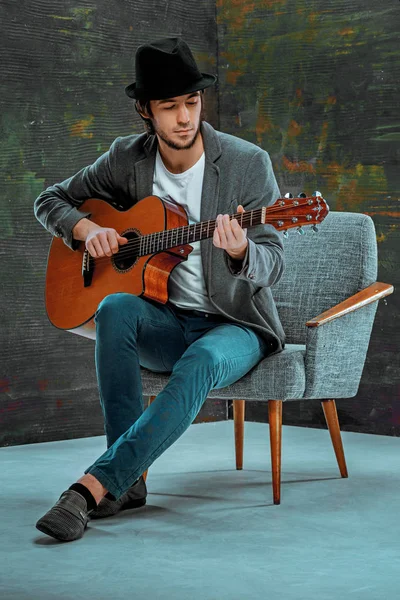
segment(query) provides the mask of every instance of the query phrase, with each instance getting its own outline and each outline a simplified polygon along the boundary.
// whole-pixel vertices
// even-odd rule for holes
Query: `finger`
[[[123,245],[129,242],[128,238],[124,237],[117,233],[117,240],[120,245]]]
[[[85,243],[85,247],[86,249],[93,258],[96,258],[97,256],[97,254],[93,246],[90,241]]]
[[[222,221],[222,225],[225,237],[228,244],[231,245],[232,243],[235,239],[235,237],[232,230],[232,225],[230,220],[229,215],[223,215]]]
[[[216,230],[218,234],[219,237],[220,247],[225,248],[226,242],[226,238],[224,229],[222,221],[222,215],[218,215],[216,220],[217,226]]]
[[[98,258],[104,256],[101,245],[99,241],[96,237],[94,237],[88,242],[87,243],[87,247],[90,253],[93,257]]]
[[[102,232],[98,234],[98,239],[100,240],[101,246],[105,255],[110,256],[112,256],[112,251],[110,247],[108,238],[107,237],[107,233],[110,233],[108,232]]]
[[[229,224],[230,229],[230,233],[227,237],[231,244],[234,244],[239,237],[240,239],[240,233],[241,229],[237,221],[237,219],[232,219]]]
[[[116,231],[110,231],[107,232],[108,241],[112,254],[116,254],[119,250],[119,246],[118,244],[117,237],[118,235]]]
[[[232,227],[232,232],[234,237],[236,241],[242,243],[244,242],[245,234],[244,230],[242,228],[236,219],[235,219],[231,221]]]
[[[218,230],[219,229],[215,228],[213,238],[213,242],[216,247],[220,248],[221,246],[221,242]]]

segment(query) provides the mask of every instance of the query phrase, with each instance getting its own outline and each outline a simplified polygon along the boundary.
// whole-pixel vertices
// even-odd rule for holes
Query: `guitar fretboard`
[[[216,225],[215,219],[173,229],[169,229],[141,236],[139,256],[143,256],[181,245],[193,243],[213,236]],[[242,228],[248,228],[265,222],[265,208],[230,215],[230,220],[236,218]]]

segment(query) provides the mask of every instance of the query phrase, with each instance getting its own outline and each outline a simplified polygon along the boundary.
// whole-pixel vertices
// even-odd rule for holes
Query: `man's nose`
[[[189,112],[186,106],[187,105],[183,105],[179,108],[178,115],[178,122],[183,123],[187,123],[190,119]]]

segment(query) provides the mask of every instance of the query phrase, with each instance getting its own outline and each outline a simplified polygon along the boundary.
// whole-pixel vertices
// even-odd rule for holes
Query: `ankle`
[[[89,490],[98,505],[101,500],[107,493],[108,491],[93,475],[89,474],[85,474],[76,482],[83,485]]]
[[[87,487],[82,484],[78,483],[73,483],[69,488],[69,490],[73,490],[83,497],[86,501],[87,506],[87,510],[90,511],[97,509],[97,503],[95,499]]]

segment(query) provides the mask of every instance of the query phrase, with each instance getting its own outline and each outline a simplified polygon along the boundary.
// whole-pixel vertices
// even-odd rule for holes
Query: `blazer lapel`
[[[152,195],[154,170],[157,147],[156,136],[150,136],[143,146],[146,154],[145,158],[135,163],[134,170],[135,170],[136,192],[137,201],[139,201],[146,197]]]
[[[221,155],[221,146],[218,138],[213,128],[208,123],[202,122],[202,132],[205,154],[205,166],[202,193],[201,202],[201,208],[200,221],[215,220],[218,213],[220,174],[219,167],[215,164],[215,160]],[[204,277],[209,294],[212,295],[212,283],[211,279],[212,269],[213,243],[212,237],[202,241],[200,245]]]

